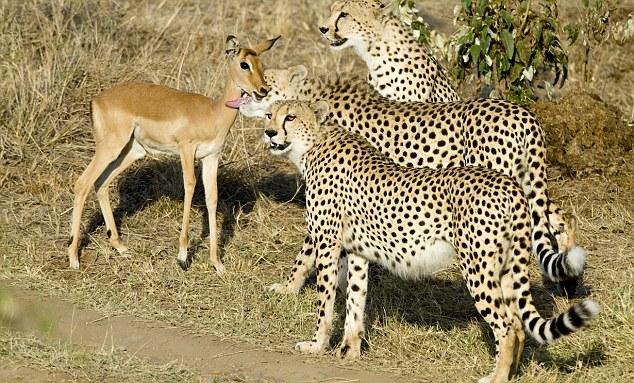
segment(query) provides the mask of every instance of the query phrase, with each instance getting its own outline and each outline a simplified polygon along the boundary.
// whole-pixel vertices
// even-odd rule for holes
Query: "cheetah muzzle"
[[[339,47],[346,43],[349,40],[346,38],[342,38],[337,40],[336,40],[330,43],[330,46],[333,47]]]

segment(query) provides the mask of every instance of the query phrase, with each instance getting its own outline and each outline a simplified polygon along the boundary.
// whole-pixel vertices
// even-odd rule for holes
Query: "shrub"
[[[533,98],[532,88],[536,71],[544,69],[555,73],[554,84],[563,85],[567,77],[568,65],[568,57],[559,36],[559,24],[556,0],[538,0],[537,2],[528,0],[462,0],[460,5],[454,10],[458,29],[443,48],[450,70],[455,77],[461,81],[474,79],[481,83],[492,86],[498,95],[504,95],[517,102],[525,103]],[[412,16],[413,0],[400,0],[399,12],[410,20],[410,25],[418,35],[421,42],[435,42],[429,40],[432,35],[423,20]]]

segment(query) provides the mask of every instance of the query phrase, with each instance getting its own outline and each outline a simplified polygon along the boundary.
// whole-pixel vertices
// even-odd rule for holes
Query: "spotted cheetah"
[[[331,7],[331,14],[324,26],[318,28],[333,49],[338,50],[350,47],[364,60],[368,68],[368,81],[382,95],[398,101],[443,102],[450,101],[457,101],[461,98],[453,88],[444,68],[433,56],[427,47],[420,44],[409,27],[404,26],[398,18],[390,14],[389,8],[375,0],[348,0],[334,2]]]
[[[530,290],[528,264],[530,256],[530,212],[522,190],[511,178],[490,169],[471,167],[456,167],[451,169],[409,168],[397,165],[361,137],[342,128],[319,124],[327,119],[328,104],[322,101],[313,104],[291,101],[274,103],[264,137],[272,154],[286,156],[297,166],[306,181],[306,221],[316,254],[318,299],[317,330],[312,340],[298,343],[295,349],[308,353],[321,353],[328,344],[332,325],[339,253],[343,250],[348,254],[347,292],[344,337],[338,354],[345,358],[359,357],[364,329],[364,310],[368,280],[368,265],[372,260],[404,278],[419,279],[444,268],[456,259],[478,312],[494,331],[496,348],[496,365],[494,371],[479,382],[506,382],[518,365],[525,338],[524,328],[539,343],[549,343],[585,326],[600,310],[598,304],[587,299],[552,319],[543,319],[534,307]]]
[[[398,164],[409,167],[449,168],[459,166],[481,166],[497,170],[511,177],[522,187],[529,202],[533,227],[533,244],[542,273],[550,280],[560,282],[569,295],[573,295],[577,277],[582,273],[586,258],[585,251],[575,244],[573,225],[567,226],[560,209],[547,195],[544,133],[534,116],[524,108],[504,100],[484,99],[446,103],[403,103],[390,100],[373,91],[367,83],[359,79],[347,80],[336,79],[324,82],[318,79],[306,79],[307,69],[300,65],[286,69],[265,70],[265,79],[271,88],[266,98],[240,108],[241,113],[250,116],[265,116],[274,101],[296,99],[312,101],[323,100],[330,105],[330,120],[347,130],[359,134]],[[272,290],[297,294],[314,265],[313,245],[310,237],[306,237],[287,283],[273,285]]]

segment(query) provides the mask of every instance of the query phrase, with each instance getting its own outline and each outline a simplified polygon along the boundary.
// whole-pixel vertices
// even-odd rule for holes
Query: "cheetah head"
[[[271,153],[275,155],[283,155],[287,157],[300,169],[301,158],[312,147],[319,136],[320,126],[328,118],[329,107],[327,103],[323,101],[312,103],[297,101],[278,101],[271,106],[270,112],[266,114],[267,121],[263,138]]]
[[[307,75],[307,68],[303,65],[298,65],[284,69],[268,69],[264,71],[264,78],[270,89],[265,97],[258,100],[254,99],[249,103],[240,106],[240,113],[247,117],[255,117],[264,118],[269,111],[273,103],[278,101],[299,99],[301,95],[297,92],[301,89],[302,81]]]
[[[331,13],[325,25],[318,27],[322,34],[330,44],[331,48],[338,50],[348,47],[353,47],[358,50],[363,51],[367,50],[368,43],[377,39],[376,34],[380,32],[384,20],[388,11],[388,7],[376,0],[345,0],[334,2],[331,7]]]

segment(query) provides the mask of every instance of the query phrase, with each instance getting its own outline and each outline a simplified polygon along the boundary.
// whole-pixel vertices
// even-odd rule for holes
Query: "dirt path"
[[[270,351],[248,345],[223,340],[207,335],[200,336],[184,333],[181,329],[168,326],[160,322],[152,321],[142,321],[130,316],[105,317],[97,311],[77,308],[72,304],[56,298],[44,297],[31,291],[14,289],[13,293],[21,312],[21,317],[26,318],[19,326],[20,330],[90,348],[124,348],[127,352],[154,364],[163,364],[176,361],[202,376],[204,382],[212,382],[213,376],[238,373],[256,379],[264,379],[276,382],[360,382],[374,383],[395,382],[410,382],[414,381],[383,373],[376,373],[325,363],[303,356]],[[41,322],[36,318],[46,318],[52,325],[47,329],[42,329]]]

